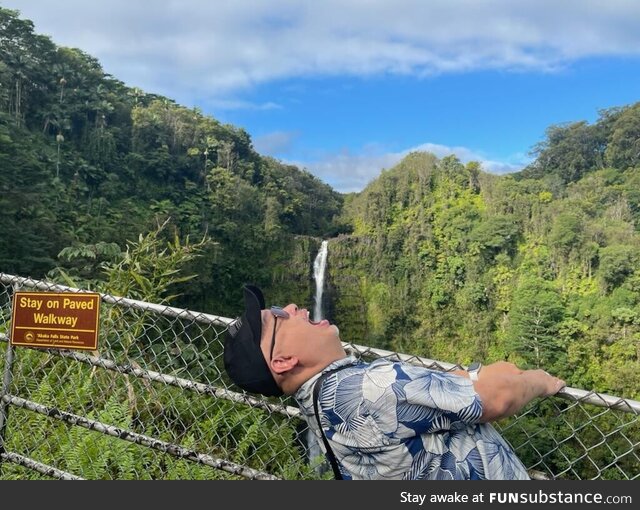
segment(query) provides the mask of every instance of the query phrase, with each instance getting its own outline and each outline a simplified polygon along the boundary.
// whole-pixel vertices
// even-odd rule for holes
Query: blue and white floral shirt
[[[526,470],[511,448],[490,424],[479,424],[482,413],[482,403],[470,380],[456,375],[385,360],[363,363],[350,356],[330,364],[324,371],[345,367],[330,375],[323,381],[319,396],[319,405],[323,428],[338,461],[344,479],[529,479]],[[294,396],[309,425],[324,449],[313,408],[313,387],[320,373],[303,384]]]

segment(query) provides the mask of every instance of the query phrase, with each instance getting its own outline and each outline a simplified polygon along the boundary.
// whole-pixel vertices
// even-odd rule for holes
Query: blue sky
[[[196,106],[219,120],[247,129],[258,152],[304,167],[341,192],[357,191],[412,150],[429,150],[441,156],[455,152],[463,161],[480,160],[485,170],[500,173],[517,170],[530,161],[530,151],[551,124],[581,120],[596,121],[600,109],[629,104],[640,100],[640,2],[629,0],[331,0],[307,3],[295,0],[238,0],[231,2],[192,0],[92,0],[1,0],[2,7],[21,10],[22,16],[34,21],[37,32],[50,35],[56,44],[78,47],[99,59],[106,71],[129,85],[170,97],[187,107]]]

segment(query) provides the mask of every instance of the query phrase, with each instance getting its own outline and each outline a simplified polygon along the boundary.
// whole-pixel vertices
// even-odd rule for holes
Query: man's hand
[[[501,361],[482,367],[479,373],[478,381],[474,381],[474,387],[483,402],[483,413],[481,421],[486,422],[492,421],[515,414],[534,398],[550,396],[555,394],[566,385],[564,381],[540,369],[530,370],[522,370],[512,363]]]
[[[539,369],[528,371],[534,373],[531,377],[539,376],[541,379],[541,383],[544,389],[543,392],[540,396],[544,397],[553,395],[557,393],[566,385],[565,381],[553,376],[544,370]]]

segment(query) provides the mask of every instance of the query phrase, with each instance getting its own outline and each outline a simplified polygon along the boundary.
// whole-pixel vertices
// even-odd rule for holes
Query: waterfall
[[[316,257],[314,263],[314,278],[316,286],[314,312],[313,319],[316,323],[323,319],[322,305],[322,301],[326,263],[328,251],[328,241],[324,240]]]
[[[314,278],[316,286],[313,320],[317,322],[323,319],[322,300],[326,265],[328,250],[328,241],[322,241],[320,249],[314,261]],[[317,439],[310,429],[307,432],[307,453],[309,460],[311,460],[324,456]],[[321,475],[328,471],[328,465],[326,461],[316,467],[316,472]]]

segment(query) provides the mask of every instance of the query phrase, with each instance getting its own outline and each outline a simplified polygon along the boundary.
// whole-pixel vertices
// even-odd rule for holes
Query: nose
[[[290,303],[290,304],[284,307],[283,309],[289,313],[290,315],[294,315],[296,314],[298,310],[298,306],[296,304]]]

